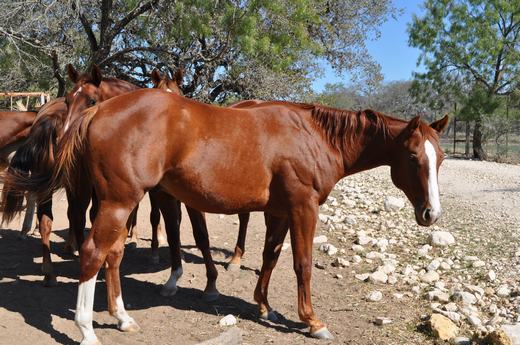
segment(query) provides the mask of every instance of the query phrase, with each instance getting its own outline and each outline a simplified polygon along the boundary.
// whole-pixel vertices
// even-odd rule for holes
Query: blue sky
[[[398,8],[402,9],[403,13],[395,19],[389,19],[381,28],[381,37],[376,41],[367,41],[367,47],[370,54],[381,66],[385,82],[397,80],[407,80],[412,78],[412,71],[423,71],[422,67],[417,67],[416,63],[420,52],[419,50],[408,46],[408,41],[407,24],[411,22],[413,14],[421,14],[420,4],[424,2],[421,0],[394,0],[394,5]],[[313,84],[313,89],[318,92],[323,90],[325,84],[341,82],[348,84],[350,80],[348,75],[338,76],[334,70],[326,63],[323,64],[324,76],[316,80]]]

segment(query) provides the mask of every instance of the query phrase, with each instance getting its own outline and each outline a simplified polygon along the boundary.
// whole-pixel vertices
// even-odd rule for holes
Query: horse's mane
[[[385,137],[390,135],[388,124],[389,117],[383,114],[373,110],[367,109],[360,111],[343,110],[316,104],[300,104],[300,107],[311,110],[312,118],[317,125],[323,130],[325,136],[334,147],[343,152],[353,143],[355,138],[364,133],[368,135],[380,133]]]

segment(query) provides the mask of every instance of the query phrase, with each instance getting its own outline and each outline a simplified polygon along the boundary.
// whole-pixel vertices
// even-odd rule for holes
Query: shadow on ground
[[[29,237],[25,240],[19,239],[19,231],[4,228],[0,232],[0,297],[0,307],[12,312],[20,314],[24,319],[25,323],[48,334],[58,343],[67,344],[75,342],[69,336],[55,329],[52,324],[52,315],[73,321],[77,290],[77,279],[79,275],[79,261],[77,257],[63,253],[61,244],[51,243],[51,251],[61,259],[53,264],[55,271],[60,278],[56,287],[43,287],[40,265],[34,262],[35,258],[41,257],[41,243],[39,237]],[[139,280],[129,276],[138,273],[151,273],[169,268],[169,260],[163,260],[157,265],[149,265],[150,248],[137,248],[132,250],[127,250],[121,266],[121,280],[125,303],[130,306],[129,310],[144,310],[158,306],[167,306],[181,310],[191,310],[205,314],[218,315],[233,313],[241,318],[275,329],[280,332],[296,332],[304,334],[305,324],[285,319],[282,315],[277,324],[258,319],[256,305],[236,297],[223,295],[214,303],[208,304],[201,299],[202,291],[192,288],[180,288],[174,297],[162,297],[159,293],[161,286],[151,282]],[[106,291],[103,271],[98,278],[94,311],[107,311]],[[193,246],[184,246],[183,251],[184,261],[191,263],[204,263],[198,252],[193,250]],[[94,324],[95,329],[116,328],[116,321],[112,324]],[[160,248],[160,258],[169,258],[169,248]],[[224,249],[212,248],[212,252],[221,252],[227,255],[232,254]],[[67,236],[67,229],[54,232],[61,237]],[[223,260],[215,264],[226,265]],[[256,271],[248,267],[242,268],[246,270]]]

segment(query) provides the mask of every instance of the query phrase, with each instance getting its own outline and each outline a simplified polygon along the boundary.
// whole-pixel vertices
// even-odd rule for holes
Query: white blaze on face
[[[441,209],[439,192],[437,172],[437,156],[436,151],[434,147],[429,140],[426,140],[424,145],[426,154],[428,159],[428,184],[429,202],[431,210],[431,218],[434,220],[438,219],[441,213]]]
[[[82,334],[83,338],[82,343],[94,343],[97,339],[92,326],[93,307],[97,272],[96,275],[89,280],[79,284],[77,302],[75,317],[75,322]]]
[[[79,87],[77,91],[73,94],[73,97],[77,96],[78,94],[82,92],[82,87]]]

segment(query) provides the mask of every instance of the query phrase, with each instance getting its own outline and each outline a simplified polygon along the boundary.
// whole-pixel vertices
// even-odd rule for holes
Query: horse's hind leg
[[[277,319],[268,302],[268,288],[271,275],[281,252],[282,245],[288,230],[288,219],[276,217],[268,214],[264,214],[267,231],[266,231],[263,255],[263,261],[261,270],[257,284],[254,293],[254,298],[259,306],[259,313],[261,318],[268,319],[274,321]]]
[[[39,223],[39,229],[41,237],[42,245],[42,257],[43,261],[42,266],[42,272],[44,275],[44,286],[53,286],[57,283],[55,275],[51,258],[50,245],[50,237],[52,229],[53,216],[52,211],[52,199],[48,200],[38,205],[37,214],[38,219]]]
[[[31,232],[36,205],[35,197],[31,194],[27,194],[26,197],[27,202],[27,206],[25,212],[24,219],[22,227],[21,237],[24,238]]]
[[[118,320],[118,328],[124,332],[135,332],[140,330],[140,328],[133,318],[129,316],[125,309],[124,303],[122,297],[120,279],[119,267],[123,257],[126,234],[118,239],[116,241],[110,249],[106,259],[106,277],[107,291],[108,307],[110,314]]]
[[[245,241],[247,232],[247,228],[250,217],[250,213],[240,213],[239,216],[239,233],[233,256],[232,257],[226,268],[231,271],[239,270],[241,263],[241,259],[245,252]]]
[[[107,262],[107,291],[110,295],[115,294],[115,298],[109,297],[109,307],[111,311],[117,313],[121,311],[117,302],[123,305],[119,280],[118,265],[121,259],[124,244],[127,234],[127,224],[132,207],[125,207],[120,203],[105,202],[100,204],[100,208],[88,237],[82,246],[80,253],[80,275],[75,318],[76,324],[80,330],[83,338],[81,344],[86,345],[99,344],[92,325],[93,308],[96,279],[98,273],[103,263]],[[117,273],[117,279],[114,278]]]
[[[216,282],[218,275],[218,273],[213,261],[210,249],[208,232],[205,217],[203,213],[186,205],[186,206],[190,219],[196,244],[198,248],[202,253],[206,268],[207,282],[203,297],[206,302],[214,301],[220,296],[216,286]]]
[[[172,196],[158,189],[154,195],[164,219],[167,236],[167,240],[169,245],[171,260],[171,272],[170,277],[161,290],[161,295],[166,296],[172,296],[176,294],[177,290],[177,282],[183,274],[180,244],[180,229],[181,213],[180,202]]]

